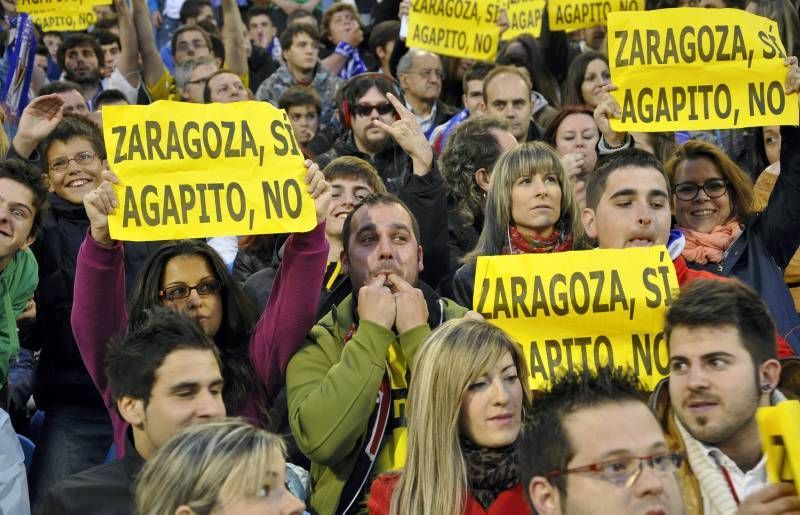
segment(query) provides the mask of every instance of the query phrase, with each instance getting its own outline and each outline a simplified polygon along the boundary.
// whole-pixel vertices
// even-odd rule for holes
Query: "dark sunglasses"
[[[384,115],[389,114],[394,112],[394,108],[390,102],[375,105],[365,104],[356,104],[353,109],[355,115],[365,117],[371,114],[373,110],[377,110],[379,115]]]

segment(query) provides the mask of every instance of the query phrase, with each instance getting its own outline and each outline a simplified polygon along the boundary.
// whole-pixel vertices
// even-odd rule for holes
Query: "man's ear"
[[[407,90],[407,75],[408,74],[404,73],[402,74],[398,74],[398,81],[404,94]]]
[[[423,249],[421,245],[418,245],[418,272],[422,272],[424,268],[423,261]]]
[[[185,505],[182,505],[178,507],[174,513],[174,515],[196,515],[196,513],[189,507]]]
[[[474,179],[477,185],[485,192],[489,191],[491,177],[491,173],[485,168],[479,168],[474,174]]]
[[[589,238],[596,239],[598,235],[596,224],[596,219],[594,210],[590,208],[586,207],[582,211],[581,215],[585,233]]]
[[[386,50],[385,48],[378,46],[375,50],[375,54],[378,59],[381,60],[385,59],[386,55],[387,55]]]
[[[773,390],[777,387],[780,380],[781,368],[780,362],[776,359],[768,359],[759,366],[759,371],[760,385],[769,385],[770,389],[766,391],[762,390],[762,398],[765,402],[769,406],[770,397]]]
[[[145,416],[144,401],[127,396],[124,396],[116,401],[117,408],[122,418],[132,426],[140,428],[144,422]]]
[[[528,485],[528,495],[535,512],[539,515],[561,515],[560,496],[558,490],[545,478],[541,476],[534,476]]]

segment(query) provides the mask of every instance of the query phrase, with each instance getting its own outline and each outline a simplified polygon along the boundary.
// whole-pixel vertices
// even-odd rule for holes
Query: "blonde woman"
[[[207,423],[192,426],[175,435],[143,468],[136,485],[136,502],[139,515],[235,515],[249,513],[291,515],[301,514],[306,506],[286,489],[285,478],[284,444],[279,437],[240,420],[232,420]]]
[[[583,229],[572,185],[563,167],[558,153],[544,142],[529,142],[518,146],[500,156],[494,166],[487,195],[485,218],[481,234],[474,250],[465,257],[464,264],[455,274],[452,285],[453,299],[463,306],[472,306],[476,262],[478,257],[508,254],[541,253],[559,252],[572,250],[574,243],[583,239]]]
[[[528,374],[521,348],[501,330],[485,322],[472,319],[450,320],[430,334],[421,346],[409,389],[407,409],[408,432],[405,468],[400,472],[379,476],[372,485],[368,507],[371,515],[434,515],[525,514],[529,512],[519,480],[514,449],[521,427],[524,409],[530,405],[529,391],[526,386]]]

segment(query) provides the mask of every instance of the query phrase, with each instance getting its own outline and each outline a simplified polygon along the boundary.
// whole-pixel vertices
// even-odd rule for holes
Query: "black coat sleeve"
[[[434,161],[431,171],[425,176],[409,174],[399,194],[400,198],[409,208],[419,224],[420,230],[420,240],[423,250],[423,262],[424,268],[420,278],[434,288],[447,273],[449,262],[447,212],[446,195],[442,178]]]

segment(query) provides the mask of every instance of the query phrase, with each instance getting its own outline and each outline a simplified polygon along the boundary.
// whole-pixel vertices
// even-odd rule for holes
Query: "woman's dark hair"
[[[222,286],[220,291],[223,313],[220,327],[213,339],[219,349],[222,360],[222,371],[225,382],[223,397],[228,413],[238,413],[247,395],[261,383],[257,380],[253,366],[249,356],[249,339],[256,317],[255,308],[247,298],[238,284],[233,279],[224,263],[215,250],[203,241],[195,240],[180,240],[163,246],[148,259],[139,273],[128,303],[128,330],[134,330],[146,321],[150,309],[161,304],[159,293],[162,287],[163,274],[167,264],[173,258],[179,256],[199,256],[205,260]]]
[[[558,82],[553,75],[547,65],[539,43],[534,37],[528,34],[523,34],[507,42],[495,61],[499,64],[519,66],[527,69],[532,81],[534,90],[542,94],[553,108],[559,109],[561,105]],[[515,43],[519,43],[525,51],[525,58],[521,59],[515,55],[508,55],[507,50]]]
[[[581,54],[574,58],[568,69],[567,76],[564,85],[564,91],[563,100],[564,104],[585,104],[586,102],[582,94],[582,85],[589,64],[593,61],[599,59],[608,64],[608,58],[602,54],[593,51],[589,51]]]

